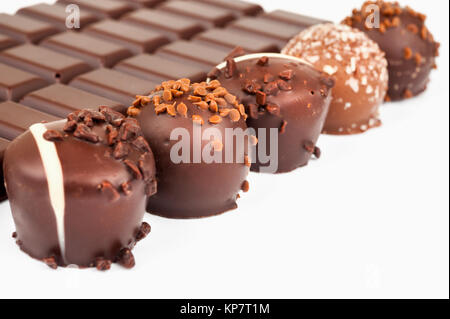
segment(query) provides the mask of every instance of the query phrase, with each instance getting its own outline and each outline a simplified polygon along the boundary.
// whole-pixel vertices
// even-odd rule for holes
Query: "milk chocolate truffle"
[[[313,154],[319,158],[320,150],[316,145],[326,119],[331,99],[331,90],[335,83],[328,75],[313,68],[309,63],[294,57],[278,54],[254,54],[227,60],[210,73],[211,78],[219,80],[230,93],[235,94],[244,105],[248,114],[247,125],[255,130],[259,141],[257,153],[257,159],[252,166],[252,171],[260,172],[279,173],[288,172],[307,164]],[[274,171],[267,171],[268,165],[267,160],[261,157],[260,153],[265,154],[273,151],[275,141],[270,141],[270,129],[276,129],[278,148],[278,168]]]
[[[303,31],[297,36],[284,48],[283,53],[299,57],[313,64],[316,68],[325,72],[335,78],[336,84],[333,90],[333,98],[324,128],[324,133],[335,134],[350,134],[361,133],[381,124],[378,118],[378,110],[385,97],[388,85],[388,79],[387,62],[384,54],[376,43],[368,38],[363,32],[345,25],[328,24],[317,25]]]
[[[70,114],[66,121],[60,121],[47,124],[36,124],[10,144],[5,154],[4,165],[6,186],[17,231],[14,235],[21,249],[32,257],[43,261],[52,268],[59,266],[76,265],[80,267],[96,267],[100,270],[108,270],[112,262],[116,262],[128,268],[134,267],[134,259],[131,250],[137,241],[145,237],[149,231],[149,225],[142,222],[147,197],[155,193],[156,189],[154,157],[148,144],[142,136],[141,130],[135,119],[128,118],[106,107],[102,107],[97,111],[83,110]]]
[[[432,69],[436,68],[435,59],[439,54],[439,43],[435,42],[434,38],[425,25],[426,16],[408,7],[403,8],[396,2],[368,1],[363,4],[361,10],[354,10],[352,15],[344,20],[345,24],[361,30],[377,43],[386,54],[389,65],[389,90],[385,100],[400,100],[418,95],[425,90],[429,81],[429,76]],[[379,8],[380,24],[374,26],[374,8]]]
[[[239,129],[244,133],[247,128],[245,121],[247,116],[243,106],[237,103],[236,97],[228,93],[218,81],[198,83],[193,84],[187,78],[176,81],[168,81],[157,87],[150,97],[139,97],[128,111],[129,115],[135,116],[142,128],[144,136],[154,152],[156,161],[158,188],[158,193],[148,199],[147,212],[165,217],[179,219],[206,217],[222,213],[237,207],[236,202],[240,191],[248,191],[247,177],[251,161],[246,143],[249,138],[240,138],[235,141],[226,138],[227,131]]]

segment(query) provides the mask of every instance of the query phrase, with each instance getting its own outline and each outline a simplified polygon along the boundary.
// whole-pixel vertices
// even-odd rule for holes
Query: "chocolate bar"
[[[199,23],[191,19],[185,17],[173,15],[163,11],[159,11],[148,9],[141,9],[126,15],[122,18],[122,21],[150,29],[165,35],[171,40],[174,41],[178,39],[189,39],[204,30],[203,26]]]
[[[268,13],[263,14],[263,17],[281,22],[292,25],[296,25],[301,27],[305,29],[311,26],[318,24],[329,22],[329,21],[317,18],[307,16],[298,14],[292,12],[281,10],[275,10],[275,11]]]
[[[223,27],[235,18],[235,16],[230,10],[210,5],[205,3],[197,2],[192,2],[186,3],[186,1],[170,1],[162,4],[158,9],[164,11],[185,17],[186,18],[197,22],[206,28],[219,27]]]
[[[19,101],[22,97],[28,93],[46,86],[47,86],[49,82],[31,73],[0,63],[0,102],[5,101]]]
[[[129,106],[136,99],[136,95],[147,95],[156,87],[157,83],[138,78],[118,71],[107,69],[99,69],[88,73],[81,75],[73,80],[70,84],[71,86],[117,101]]]
[[[289,40],[305,28],[296,25],[288,24],[281,22],[267,19],[263,17],[251,18],[253,17],[247,17],[238,20],[231,23],[228,29],[233,30],[269,41],[276,45],[279,52],[287,44]]]
[[[159,33],[141,27],[130,25],[124,22],[110,20],[106,20],[89,26],[84,32],[84,34],[88,34],[128,48],[133,54],[150,53],[154,52],[158,48],[170,42],[167,37]]]
[[[83,9],[93,13],[100,18],[111,18],[115,19],[134,9],[128,2],[107,0],[58,0],[58,3],[65,5],[75,4],[79,6],[83,11]]]
[[[194,42],[199,42],[218,49],[231,51],[238,46],[242,48],[249,53],[266,52],[278,52],[279,50],[277,45],[271,40],[256,37],[253,35],[244,34],[241,32],[228,29],[212,29],[200,34],[193,39]]]
[[[29,18],[25,16],[16,15],[12,16],[4,13],[0,13],[0,33],[8,36],[14,39],[19,42],[24,43],[37,43],[43,39],[51,35],[58,33],[59,31],[57,28],[50,24],[33,19]]]
[[[259,5],[243,1],[237,0],[229,1],[231,0],[195,0],[197,1],[207,3],[215,6],[220,7],[231,10],[235,17],[246,16],[255,16],[263,12],[263,8]]]
[[[191,79],[191,81],[197,82],[206,80],[207,74],[200,68],[187,64],[183,64],[154,55],[142,54],[120,62],[114,69],[148,80],[158,83],[173,79],[177,79],[185,77]]]
[[[208,72],[215,66],[221,63],[225,59],[229,52],[229,50],[221,50],[197,43],[190,42],[183,40],[179,40],[163,47],[156,52],[156,55],[160,56],[182,63],[187,63],[193,66],[200,67],[204,72]]]
[[[60,118],[35,110],[17,103],[8,101],[6,102],[0,103],[0,137],[10,140],[12,140],[21,134],[29,128],[32,124],[42,122],[50,122],[55,121],[60,119]]]
[[[146,7],[150,8],[155,6],[165,1],[166,0],[117,0],[115,1],[120,1],[128,3],[129,5],[134,7],[135,8],[141,8]]]
[[[212,68],[224,60],[237,45],[249,53],[258,52],[277,52],[297,32],[312,25],[326,21],[279,10],[266,14],[260,5],[239,0],[192,0],[188,1],[146,0],[60,0],[55,4],[39,4],[20,9],[16,15],[0,14],[0,103],[5,101],[9,107],[8,118],[22,118],[24,113],[31,112],[31,119],[38,121],[64,117],[75,109],[106,105],[122,113],[134,101],[136,95],[149,94],[160,81],[175,78],[189,77],[194,81],[201,81]],[[66,25],[67,14],[66,9],[70,3],[80,6],[80,29],[67,30]],[[8,140],[13,139],[0,134],[0,138]],[[11,130],[3,121],[1,127]],[[3,148],[7,142],[0,140]]]
[[[80,109],[94,109],[100,106],[106,106],[124,114],[128,105],[123,104],[76,88],[60,84],[55,84],[33,92],[24,97],[20,102],[22,104],[32,108],[61,118],[65,117],[70,113]]]
[[[52,83],[66,83],[76,76],[83,73],[87,72],[92,69],[88,64],[81,60],[41,47],[29,44],[11,48],[0,53],[0,62],[28,71],[42,77]]]
[[[93,68],[106,67],[112,67],[120,61],[131,56],[132,54],[128,49],[121,45],[102,40],[85,34],[69,31],[67,32],[55,35],[45,40],[41,44],[41,46],[52,49],[61,53],[69,55],[84,61]]]
[[[66,22],[68,14],[66,12],[66,6],[57,4],[53,5],[42,3],[36,5],[30,6],[19,10],[18,14],[49,23],[57,28],[62,31],[67,31]],[[82,29],[88,25],[94,22],[98,21],[97,16],[92,13],[85,10],[81,10],[80,13],[79,27]],[[75,31],[80,29],[74,29]]]
[[[15,40],[5,35],[0,34],[0,51],[7,49],[16,45],[20,43]]]

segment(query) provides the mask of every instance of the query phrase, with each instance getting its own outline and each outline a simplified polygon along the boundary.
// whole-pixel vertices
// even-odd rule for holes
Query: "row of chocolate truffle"
[[[194,218],[214,215],[235,208],[239,192],[250,190],[247,178],[250,167],[255,171],[261,171],[265,164],[257,157],[252,165],[251,154],[245,152],[230,163],[209,163],[202,159],[196,164],[191,153],[188,162],[175,163],[170,156],[176,142],[171,140],[172,132],[179,127],[185,129],[190,137],[189,148],[194,149],[195,128],[202,132],[215,127],[223,137],[227,128],[240,129],[252,128],[265,135],[251,136],[240,145],[233,143],[233,155],[240,148],[247,149],[247,144],[257,144],[258,139],[266,141],[265,149],[271,149],[269,129],[276,129],[279,154],[276,173],[288,172],[307,164],[311,156],[319,157],[321,152],[316,144],[321,132],[336,134],[358,133],[379,125],[378,108],[388,91],[388,61],[390,75],[389,96],[394,99],[419,93],[424,88],[438,48],[423,24],[424,17],[410,10],[378,1],[384,20],[378,31],[363,29],[375,42],[362,32],[344,25],[325,24],[312,27],[294,38],[283,51],[286,55],[263,54],[229,58],[210,73],[210,81],[202,83],[192,83],[187,79],[165,82],[150,96],[140,96],[128,110],[129,118],[105,108],[94,111],[80,111],[70,115],[65,122],[36,125],[12,143],[5,155],[5,177],[12,210],[17,229],[15,236],[20,247],[32,257],[43,260],[52,267],[74,264],[82,267],[95,266],[99,269],[108,269],[114,260],[129,268],[135,264],[131,249],[137,241],[146,236],[150,229],[148,224],[141,224],[145,204],[148,212],[171,218]],[[385,37],[412,32],[406,37],[396,38],[396,45],[406,38],[418,46],[409,45],[403,49],[402,64],[387,52],[392,46],[382,47]],[[203,141],[201,147],[225,160],[228,151],[223,140]],[[360,10],[345,22],[356,26],[365,18]]]

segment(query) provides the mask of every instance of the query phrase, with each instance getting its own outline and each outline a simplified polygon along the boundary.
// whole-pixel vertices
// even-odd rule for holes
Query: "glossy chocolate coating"
[[[430,72],[436,66],[435,59],[439,54],[438,49],[440,44],[435,42],[433,37],[425,25],[425,15],[416,12],[409,8],[400,7],[398,3],[379,1],[368,1],[363,6],[361,10],[355,10],[352,16],[344,20],[346,24],[363,31],[373,40],[375,41],[386,54],[389,65],[389,87],[387,100],[400,100],[418,95],[424,91],[428,85]],[[365,26],[367,17],[366,11],[367,5],[376,4],[380,9],[380,19],[381,23],[380,28],[368,28]]]
[[[244,130],[247,128],[245,121],[242,116],[235,122],[228,117],[221,117],[222,121],[217,124],[211,124],[209,120],[211,116],[219,114],[193,104],[188,98],[192,91],[192,86],[189,92],[180,97],[175,98],[168,103],[179,105],[183,102],[186,106],[186,116],[181,115],[178,111],[175,117],[165,113],[157,115],[155,111],[155,104],[151,102],[142,107],[137,118],[142,128],[145,137],[154,152],[156,161],[158,186],[158,193],[149,198],[147,209],[150,213],[170,218],[196,218],[216,215],[237,208],[236,200],[249,171],[244,159],[240,162],[236,159],[231,163],[225,163],[224,158],[226,154],[225,147],[222,151],[222,163],[206,163],[203,157],[200,163],[193,163],[193,135],[194,127],[200,127],[202,135],[207,128],[214,128],[219,130],[224,138],[226,128],[240,128]],[[171,131],[178,128],[184,128],[189,132],[190,140],[191,159],[190,163],[175,164],[171,159],[170,154],[172,148],[178,141],[170,141]],[[193,123],[193,115],[199,115],[203,120],[203,125]],[[210,141],[202,141],[201,148],[209,147]],[[238,141],[233,146],[235,157]],[[155,95],[160,95],[163,93],[158,91]],[[230,108],[234,108],[230,104],[226,104]]]
[[[313,153],[317,152],[316,143],[322,130],[331,100],[331,89],[335,83],[327,75],[316,70],[309,65],[297,59],[278,54],[261,54],[240,57],[236,59],[236,70],[231,78],[227,73],[227,66],[223,65],[219,66],[220,72],[215,76],[229,92],[236,95],[245,106],[249,115],[247,122],[248,126],[257,130],[261,128],[267,129],[266,140],[270,141],[269,128],[275,128],[279,130],[278,139],[278,173],[288,172],[307,164]],[[266,165],[257,160],[252,166],[252,170],[257,172]],[[258,100],[256,91],[265,92],[265,103]],[[260,89],[250,93],[245,87],[249,83]],[[285,75],[291,80],[284,80],[282,74],[286,71],[292,75]],[[270,88],[273,84],[276,88],[270,93]],[[279,87],[280,82],[287,87]],[[262,62],[266,57],[268,62]],[[257,134],[258,140],[262,137]],[[269,142],[266,151],[270,146]]]
[[[154,178],[155,170],[153,154],[146,144],[134,143],[135,139],[142,139],[139,128],[133,119],[125,120],[121,115],[102,108],[101,114],[105,115],[106,119],[102,121],[100,113],[78,112],[70,115],[68,121],[61,121],[47,124],[45,128],[61,135],[53,141],[62,168],[65,206],[64,215],[65,244],[62,251],[58,236],[55,214],[49,194],[48,179],[43,162],[49,158],[41,155],[34,136],[28,131],[12,142],[5,154],[4,164],[8,195],[17,231],[17,240],[21,249],[32,257],[43,261],[53,257],[57,265],[62,266],[73,264],[83,267],[97,266],[96,261],[100,258],[114,262],[122,248],[132,248],[136,242],[145,210],[146,196],[154,193],[156,185]],[[85,124],[91,127],[89,134],[93,133],[100,140],[97,142],[89,141],[85,134],[77,135],[77,131]],[[128,151],[121,154],[116,153],[120,143]],[[128,165],[128,160],[136,168],[137,172]],[[113,139],[112,131],[120,133]],[[71,130],[70,123],[75,123]]]

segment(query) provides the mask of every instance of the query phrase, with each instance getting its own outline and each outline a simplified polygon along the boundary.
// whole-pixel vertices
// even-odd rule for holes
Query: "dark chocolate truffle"
[[[259,141],[257,159],[252,166],[252,171],[261,172],[279,173],[288,172],[307,164],[313,154],[319,158],[320,151],[316,144],[322,130],[331,100],[331,90],[335,82],[326,74],[316,70],[308,63],[295,57],[278,54],[255,54],[240,57],[226,62],[218,66],[210,75],[214,79],[218,79],[227,90],[238,97],[239,101],[245,105],[248,114],[247,125],[256,130]],[[275,141],[270,139],[270,129],[276,129],[278,146],[278,169],[270,171],[267,170],[269,164],[263,159],[259,153],[268,154],[275,146]]]
[[[74,265],[81,267],[96,267],[102,270],[108,269],[112,262],[117,262],[126,267],[131,267],[135,264],[130,251],[138,240],[143,238],[148,232],[148,224],[142,223],[147,198],[156,192],[155,167],[154,159],[151,149],[143,137],[137,121],[105,107],[101,107],[98,111],[84,110],[70,114],[66,121],[32,125],[30,129],[12,142],[5,153],[4,164],[6,186],[17,231],[15,236],[21,249],[32,257],[42,260],[52,267]]]
[[[150,213],[169,218],[197,218],[215,215],[237,208],[236,199],[246,183],[246,178],[249,172],[250,161],[249,152],[246,146],[247,135],[234,141],[226,138],[227,131],[234,129],[244,132],[247,128],[245,121],[247,115],[242,105],[238,104],[235,97],[228,93],[217,80],[210,83],[192,83],[187,78],[176,81],[168,81],[161,84],[150,97],[139,97],[129,111],[129,115],[135,116],[142,128],[144,136],[150,145],[155,155],[157,171],[158,193],[149,198],[147,209]]]
[[[388,85],[388,79],[387,62],[384,54],[376,43],[368,38],[363,32],[344,25],[337,25],[328,23],[317,25],[303,31],[297,36],[284,48],[283,53],[299,57],[313,64],[317,69],[321,70],[335,78],[336,84],[333,90],[333,98],[324,128],[324,133],[333,134],[352,134],[364,132],[371,128],[379,126],[381,122],[378,118],[378,110],[384,99]]]
[[[344,23],[365,32],[371,39],[375,41],[386,54],[389,65],[389,90],[385,100],[400,100],[418,95],[425,90],[429,81],[429,75],[432,69],[436,67],[435,59],[439,54],[439,43],[435,42],[434,38],[425,25],[426,16],[413,10],[409,7],[403,8],[396,2],[378,1],[366,1],[360,10],[354,10],[353,15],[345,19]],[[380,25],[372,27],[374,12],[374,8],[379,8]]]

